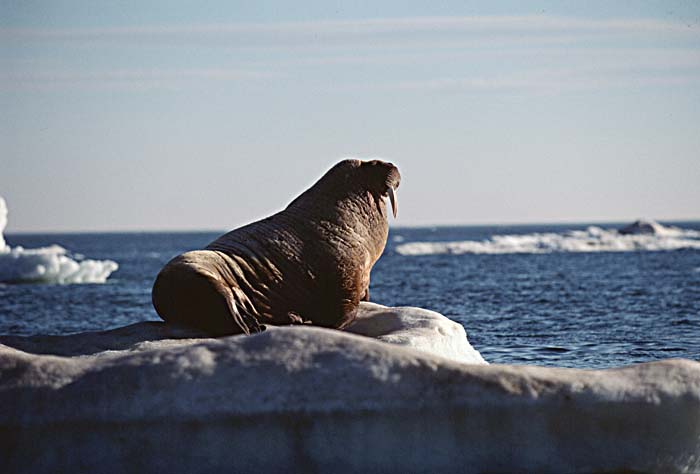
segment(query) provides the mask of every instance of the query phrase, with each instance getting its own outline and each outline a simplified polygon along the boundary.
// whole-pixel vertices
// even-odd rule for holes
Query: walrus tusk
[[[397,215],[397,204],[395,192],[394,188],[390,186],[388,190],[388,193],[391,204],[393,216],[395,219]]]

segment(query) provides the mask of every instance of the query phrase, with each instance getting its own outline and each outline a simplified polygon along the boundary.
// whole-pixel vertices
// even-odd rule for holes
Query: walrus
[[[370,271],[384,250],[388,234],[388,215],[385,199],[389,199],[394,217],[397,211],[396,191],[400,182],[399,169],[391,163],[378,160],[366,161],[347,159],[336,164],[312,186],[296,198],[283,210],[269,217],[233,230],[218,238],[201,250],[189,251],[174,258],[165,265],[157,276],[152,289],[152,302],[157,313],[165,322],[182,324],[202,330],[211,335],[250,334],[264,330],[265,325],[311,324],[324,327],[342,329],[353,321],[360,301],[369,301]]]

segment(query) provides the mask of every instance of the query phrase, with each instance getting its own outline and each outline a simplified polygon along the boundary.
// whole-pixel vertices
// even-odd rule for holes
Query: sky
[[[631,221],[640,217],[668,220],[700,219],[700,2],[693,0],[643,1],[528,1],[341,2],[13,1],[0,0],[0,193],[9,205],[9,232],[230,229],[279,211],[342,157],[380,158],[395,162],[402,174],[398,218],[391,225],[412,226],[468,224]]]

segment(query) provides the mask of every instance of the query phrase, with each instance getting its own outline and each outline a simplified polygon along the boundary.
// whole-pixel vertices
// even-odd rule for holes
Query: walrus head
[[[373,160],[365,162],[360,162],[361,173],[366,173],[368,186],[371,193],[382,197],[388,197],[390,202],[394,218],[396,218],[397,212],[396,190],[400,183],[400,174],[397,167],[390,163],[377,160]]]
[[[381,210],[383,200],[388,198],[392,209],[393,217],[397,216],[397,207],[396,190],[399,186],[401,177],[397,167],[391,163],[378,160],[363,161],[356,159],[346,159],[336,164],[309,189],[290,204],[291,208],[299,201],[306,201],[307,205],[309,198],[316,199],[320,194],[334,202],[347,201],[347,200],[369,202]]]

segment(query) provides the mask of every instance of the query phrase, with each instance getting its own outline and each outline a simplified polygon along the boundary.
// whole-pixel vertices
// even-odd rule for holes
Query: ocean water
[[[370,299],[389,306],[417,306],[435,310],[463,324],[471,343],[489,362],[587,368],[603,368],[674,357],[700,360],[700,222],[672,223],[680,229],[666,227],[661,234],[624,236],[613,230],[620,225],[515,226],[411,228],[393,228],[384,254],[373,269]],[[150,303],[151,284],[160,268],[173,256],[187,250],[201,248],[221,234],[217,233],[109,233],[95,234],[5,235],[9,248],[21,246],[27,249],[58,245],[66,249],[65,256],[76,261],[117,262],[118,268],[102,283],[64,284],[46,283],[0,284],[0,334],[28,335],[55,334],[102,330],[158,318]]]

